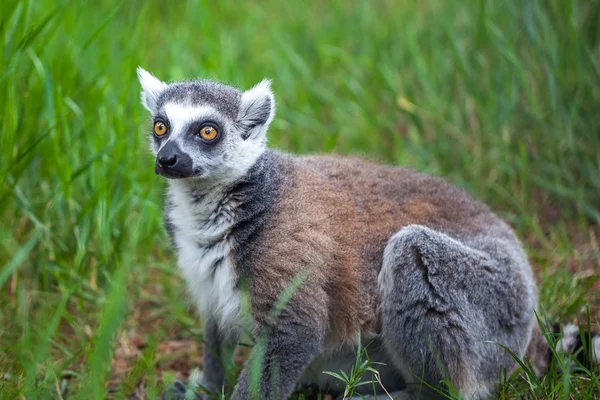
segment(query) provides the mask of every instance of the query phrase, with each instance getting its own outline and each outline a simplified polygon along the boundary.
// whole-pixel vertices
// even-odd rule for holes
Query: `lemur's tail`
[[[538,377],[544,375],[547,371],[555,354],[567,353],[573,355],[574,359],[581,365],[589,369],[596,365],[600,365],[600,334],[572,324],[562,326],[558,324],[553,325],[549,330],[552,335],[559,339],[551,341],[554,345],[554,351],[551,350],[550,344],[543,334],[538,324],[536,323],[526,355]]]

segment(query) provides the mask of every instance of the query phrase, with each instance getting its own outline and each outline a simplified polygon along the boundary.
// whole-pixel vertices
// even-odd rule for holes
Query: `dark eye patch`
[[[170,122],[167,116],[162,114],[158,114],[153,117],[153,123],[155,123],[159,121],[165,122],[166,124],[170,126]]]
[[[170,128],[170,122],[166,115],[160,114],[158,114],[153,117],[152,126],[150,133],[152,136],[155,143],[158,144],[167,137],[170,135],[168,135],[158,136],[154,134],[153,129],[154,124],[159,121],[165,123],[169,130]]]
[[[219,136],[213,141],[209,143],[205,143],[209,148],[214,146],[217,142],[220,142],[224,134],[223,124],[215,119],[208,119],[204,120],[200,120],[189,123],[185,129],[186,135],[186,140],[196,140],[201,141],[199,134],[200,130],[205,126],[211,126],[215,128],[219,133],[218,134]]]

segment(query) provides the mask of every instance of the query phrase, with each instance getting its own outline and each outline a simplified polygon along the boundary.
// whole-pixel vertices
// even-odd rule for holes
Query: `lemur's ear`
[[[152,113],[156,113],[157,102],[158,98],[167,86],[167,84],[163,82],[145,70],[138,66],[137,71],[139,81],[142,87],[141,96],[141,101],[145,108]]]
[[[245,130],[243,135],[243,139],[248,139],[249,137],[264,136],[268,127],[274,118],[275,112],[275,100],[271,88],[271,80],[264,79],[254,87],[244,92],[241,99],[241,103],[238,120],[244,126]]]

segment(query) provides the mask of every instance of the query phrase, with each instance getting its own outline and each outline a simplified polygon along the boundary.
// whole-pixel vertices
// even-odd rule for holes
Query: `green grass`
[[[272,79],[279,110],[268,137],[272,146],[290,151],[356,153],[386,163],[410,166],[449,179],[490,204],[522,237],[540,282],[541,298],[550,319],[572,320],[589,307],[592,321],[599,319],[600,224],[600,2],[596,0],[425,1],[239,2],[188,1],[184,2],[3,0],[0,13],[0,398],[122,398],[144,388],[151,399],[175,374],[178,359],[194,365],[192,351],[174,355],[163,347],[175,339],[197,341],[202,336],[199,321],[189,309],[161,223],[164,182],[154,175],[145,137],[147,113],[140,104],[135,68],[140,65],[167,81],[204,76],[247,88],[266,76]],[[500,390],[503,398],[592,398],[600,395],[599,373],[563,374],[555,367],[546,379],[530,384],[527,377],[510,376]],[[129,374],[119,373],[119,360],[125,362]]]

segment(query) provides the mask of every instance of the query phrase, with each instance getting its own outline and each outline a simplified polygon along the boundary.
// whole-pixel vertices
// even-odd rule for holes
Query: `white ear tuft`
[[[271,81],[266,78],[252,88],[242,94],[239,116],[239,121],[245,128],[245,132],[242,138],[246,139],[252,136],[264,136],[268,127],[274,118],[275,112],[275,101],[273,93],[271,89]]]
[[[167,84],[163,82],[145,70],[138,66],[137,71],[139,81],[142,87],[141,98],[142,103],[146,109],[152,113],[156,113],[157,99],[167,86]]]

